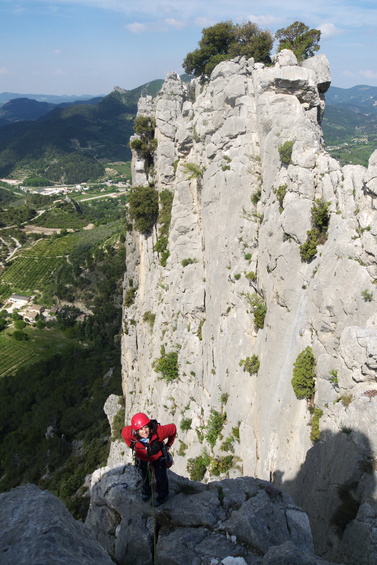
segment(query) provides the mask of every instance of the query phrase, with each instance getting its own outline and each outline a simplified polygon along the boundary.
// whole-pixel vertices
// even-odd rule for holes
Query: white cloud
[[[347,70],[343,70],[342,73],[344,76],[352,78],[355,77],[355,73],[353,71]]]
[[[344,33],[341,29],[337,28],[334,24],[330,23],[325,23],[315,27],[321,31],[321,39],[325,39],[328,38]]]
[[[4,75],[9,74],[9,70],[5,67],[0,67],[0,75]]]
[[[187,25],[187,22],[186,22],[182,20],[178,20],[174,18],[166,18],[164,21],[167,26],[173,27],[176,29],[181,29]]]
[[[126,29],[132,33],[137,33],[135,34],[144,33],[147,29],[146,25],[138,22],[134,22],[125,26]]]
[[[213,19],[211,18],[201,17],[202,16],[195,18],[194,23],[197,26],[203,28],[211,26],[218,22],[220,20]]]
[[[376,79],[377,77],[377,72],[372,70],[361,70],[360,69],[359,74],[365,78],[370,79]]]
[[[53,72],[53,74],[57,76],[63,75],[66,73],[61,69],[55,69]]]
[[[259,15],[261,16],[253,15],[252,14],[246,17],[247,20],[257,24],[259,26],[275,26],[280,24],[282,20],[280,18],[270,15]]]

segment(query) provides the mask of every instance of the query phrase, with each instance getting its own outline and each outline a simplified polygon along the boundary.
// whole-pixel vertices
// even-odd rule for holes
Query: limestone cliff
[[[154,170],[145,174],[145,163],[134,151],[133,180],[136,187],[153,182],[159,193],[167,189],[174,194],[165,260],[154,248],[159,238],[159,223],[147,237],[134,230],[127,236],[127,272],[125,278],[125,296],[133,296],[124,306],[122,358],[127,421],[134,412],[144,410],[162,422],[175,421],[180,431],[174,455],[177,473],[187,474],[187,462],[207,450],[212,460],[205,478],[222,470],[225,455],[234,455],[228,476],[249,475],[276,481],[302,497],[309,484],[321,492],[322,484],[301,475],[307,455],[314,449],[310,436],[314,406],[323,412],[319,422],[321,433],[333,438],[343,434],[354,447],[351,463],[343,450],[331,454],[345,469],[340,484],[358,483],[351,495],[357,502],[341,533],[357,514],[359,507],[376,498],[376,425],[377,313],[376,309],[377,151],[371,156],[368,169],[358,166],[340,166],[324,149],[320,123],[324,109],[324,93],[331,82],[326,56],[316,56],[299,66],[292,52],[282,51],[270,68],[243,58],[220,63],[207,81],[183,84],[175,73],[169,74],[156,100],[141,99],[138,114],[155,117],[157,146],[154,156]],[[297,399],[291,384],[294,364],[299,353],[311,346],[316,362],[315,396],[310,403]],[[328,203],[329,221],[326,237],[319,238],[316,253],[303,259],[302,247],[313,227],[312,212],[314,202]],[[178,378],[162,379],[155,361],[173,352],[178,356]],[[335,509],[341,505],[338,476],[327,476]],[[333,558],[334,541],[325,541],[320,552]],[[263,317],[256,322],[255,309],[261,307]],[[292,149],[292,155],[284,156],[284,148]],[[371,512],[377,513],[374,501]]]

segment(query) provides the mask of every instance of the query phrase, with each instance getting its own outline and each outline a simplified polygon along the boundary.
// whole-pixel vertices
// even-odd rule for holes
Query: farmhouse
[[[9,297],[9,302],[15,306],[17,308],[21,308],[28,304],[30,298],[31,297],[23,295],[13,294]]]
[[[41,305],[37,304],[33,304],[28,307],[28,311],[30,311],[37,314],[42,314],[42,313],[45,309],[45,307]]]
[[[42,313],[45,309],[43,305],[33,304],[28,306],[27,310],[24,312],[23,316],[24,320],[31,322],[29,323],[33,323],[36,321],[37,317],[42,315]]]
[[[23,317],[25,321],[27,321],[31,323],[34,323],[36,320],[38,315],[39,315],[36,311],[32,311],[28,309],[23,313]]]

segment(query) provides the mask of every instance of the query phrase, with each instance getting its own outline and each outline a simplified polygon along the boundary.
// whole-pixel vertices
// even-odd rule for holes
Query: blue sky
[[[377,86],[377,0],[266,0],[256,3],[244,0],[189,0],[63,0],[0,0],[1,49],[0,54],[0,91],[39,94],[107,94],[116,86],[132,89],[156,78],[164,78],[169,71],[183,72],[181,65],[186,54],[196,48],[203,28],[225,20],[241,23],[249,20],[273,32],[296,21],[302,21],[308,26],[322,31],[320,52],[329,58],[333,85],[346,88],[361,84]]]

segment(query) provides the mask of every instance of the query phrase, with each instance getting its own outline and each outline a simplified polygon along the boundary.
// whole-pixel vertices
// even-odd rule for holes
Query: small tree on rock
[[[198,76],[210,74],[216,65],[223,61],[239,56],[252,57],[257,61],[266,63],[270,62],[270,53],[273,43],[273,35],[268,31],[260,30],[258,26],[250,22],[243,24],[234,24],[230,21],[224,21],[202,30],[202,38],[199,43],[199,48],[187,54],[183,63],[183,67],[186,73]]]
[[[289,49],[295,54],[299,62],[312,56],[320,49],[319,42],[321,34],[321,30],[311,29],[303,23],[297,21],[286,28],[278,29],[275,35],[275,39],[279,40],[277,51],[279,52],[284,49]]]
[[[299,354],[294,365],[293,373],[293,377],[291,381],[295,394],[298,399],[309,399],[314,395],[315,389],[315,358],[311,348],[309,346]]]

